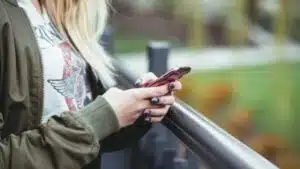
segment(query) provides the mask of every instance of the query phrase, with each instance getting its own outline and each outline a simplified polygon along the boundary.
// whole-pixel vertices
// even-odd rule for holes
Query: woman
[[[166,95],[173,91],[180,90],[181,86],[180,82],[153,88],[142,88],[126,90],[121,90],[117,88],[111,88],[105,91],[102,85],[108,87],[112,82],[113,68],[102,50],[97,43],[98,36],[102,33],[107,13],[105,0],[45,0],[0,0],[0,96],[1,100],[0,119],[0,169],[67,169],[98,168],[99,164],[98,160],[99,152],[117,150],[137,141],[149,128],[153,122],[159,122],[165,115],[170,106],[174,101],[174,95]],[[155,78],[150,75],[145,75],[140,82],[144,83]],[[147,123],[140,117],[145,109],[148,114]],[[151,98],[156,98],[156,103],[150,102]]]

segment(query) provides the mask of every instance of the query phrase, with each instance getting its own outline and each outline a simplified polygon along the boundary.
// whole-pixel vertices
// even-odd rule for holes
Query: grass
[[[115,37],[115,49],[117,54],[129,53],[134,52],[142,52],[146,50],[146,47],[148,43],[148,38],[144,36],[140,36],[136,35],[133,36],[129,34],[121,33],[118,32]]]
[[[232,83],[234,90],[234,98],[233,102],[235,107],[246,108],[252,112],[257,129],[261,131],[276,133],[288,138],[291,142],[296,143],[300,141],[300,134],[296,131],[300,126],[299,119],[300,121],[300,90],[298,89],[300,86],[300,63],[283,63],[279,64],[251,67],[241,67],[228,70],[198,71],[193,74],[189,77],[196,81],[193,83],[197,86],[197,90],[201,91],[207,85],[219,83]],[[190,99],[194,101],[198,99]],[[195,102],[192,105],[198,104]]]

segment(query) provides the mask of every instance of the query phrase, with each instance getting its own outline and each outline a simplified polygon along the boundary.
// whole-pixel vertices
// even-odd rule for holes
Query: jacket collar
[[[17,6],[18,6],[17,0],[4,0],[11,4]]]

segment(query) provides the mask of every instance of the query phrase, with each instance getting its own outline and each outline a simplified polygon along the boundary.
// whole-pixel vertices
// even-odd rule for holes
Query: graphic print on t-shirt
[[[84,77],[86,76],[84,68],[85,68],[85,63],[82,62],[75,57],[72,57],[71,46],[67,43],[65,42],[59,45],[59,46],[62,50],[64,58],[64,66],[63,75],[62,79],[51,79],[47,80],[56,90],[58,92],[65,97],[65,100],[69,108],[69,110],[76,110],[76,105],[75,107],[74,101],[76,101],[77,107],[77,108],[81,109],[85,104],[84,104],[86,97],[85,97],[87,94]]]
[[[47,82],[50,83],[53,88],[65,98],[65,101],[70,111],[72,111],[83,108],[87,104],[91,101],[90,95],[88,95],[89,91],[86,82],[86,63],[83,59],[76,55],[70,44],[61,40],[60,36],[56,30],[55,26],[51,23],[46,24],[34,26],[35,31],[40,45],[42,49],[46,49],[55,46],[61,49],[62,56],[64,61],[62,76],[61,78],[53,79],[47,79]]]
[[[47,48],[52,47],[62,42],[62,41],[59,34],[58,33],[55,26],[51,23],[46,23],[42,25],[38,25],[34,26],[34,31],[39,42],[39,44],[42,50]]]

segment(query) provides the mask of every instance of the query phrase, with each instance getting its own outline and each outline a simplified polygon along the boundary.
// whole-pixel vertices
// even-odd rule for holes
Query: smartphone
[[[181,78],[185,75],[191,72],[191,67],[179,67],[171,70],[164,74],[154,81],[144,84],[143,87],[154,87],[164,85],[175,81],[180,79]]]

